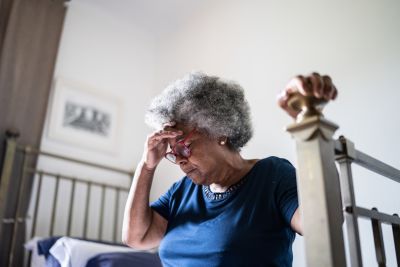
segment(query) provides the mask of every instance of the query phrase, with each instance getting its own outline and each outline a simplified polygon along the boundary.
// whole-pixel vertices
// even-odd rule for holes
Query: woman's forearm
[[[142,161],[137,166],[128,197],[125,208],[124,213],[122,232],[122,239],[125,244],[129,245],[133,245],[141,243],[152,223],[152,212],[149,206],[149,196],[155,169],[151,169],[147,168],[145,163]]]

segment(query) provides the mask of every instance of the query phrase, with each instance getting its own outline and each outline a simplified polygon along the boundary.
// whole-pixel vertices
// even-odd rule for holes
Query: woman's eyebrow
[[[190,133],[186,133],[183,137],[183,135],[181,135],[177,137],[176,136],[175,142],[179,142],[185,140],[188,136]],[[190,139],[186,140],[187,141]]]
[[[169,144],[169,145],[172,150],[172,147],[174,147],[176,143],[185,139],[185,136],[184,138],[181,134],[180,136],[175,137],[174,141],[174,145]]]

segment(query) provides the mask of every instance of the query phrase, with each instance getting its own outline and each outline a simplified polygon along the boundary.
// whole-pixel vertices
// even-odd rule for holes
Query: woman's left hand
[[[288,107],[288,100],[291,94],[298,92],[306,96],[313,96],[317,98],[322,98],[326,100],[326,101],[333,100],[337,97],[338,92],[330,77],[326,75],[321,75],[315,72],[307,76],[299,75],[291,79],[284,90],[278,95],[277,99],[279,106],[287,112],[291,117],[296,118],[299,112],[293,110]]]

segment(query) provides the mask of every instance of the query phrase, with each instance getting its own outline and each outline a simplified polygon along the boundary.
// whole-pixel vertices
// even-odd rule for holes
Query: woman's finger
[[[314,95],[319,98],[320,97],[324,96],[323,95],[324,82],[322,78],[318,73],[314,72],[309,76],[309,77],[312,87],[313,95]]]
[[[167,131],[161,130],[154,133],[148,138],[149,142],[152,141],[156,141],[158,142],[165,139],[174,138],[180,135],[182,135],[182,131]]]
[[[297,76],[291,80],[286,88],[290,90],[289,91],[293,92],[298,91],[302,94],[304,95],[308,95],[312,94],[312,90],[311,81],[307,78],[301,75],[299,75]]]
[[[322,97],[327,100],[331,100],[335,90],[336,90],[332,82],[332,80],[329,76],[325,75],[321,77],[322,78],[324,82],[323,93]]]

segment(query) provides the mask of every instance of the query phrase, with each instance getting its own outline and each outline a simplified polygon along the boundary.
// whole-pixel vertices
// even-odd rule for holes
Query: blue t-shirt
[[[242,180],[236,190],[221,194],[213,194],[204,186],[194,184],[187,176],[175,183],[167,192],[150,206],[168,221],[167,229],[159,248],[159,254],[164,266],[181,267],[187,266],[191,267],[202,266],[208,267],[219,266],[292,266],[292,244],[295,238],[295,233],[290,227],[290,222],[298,204],[295,169],[287,160],[275,157],[270,157],[258,161]]]

